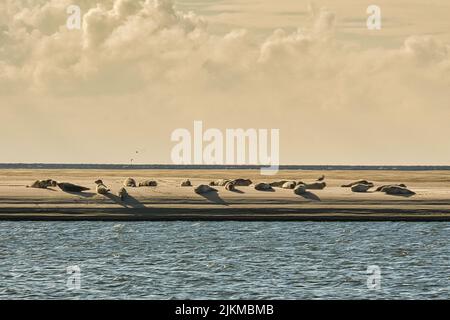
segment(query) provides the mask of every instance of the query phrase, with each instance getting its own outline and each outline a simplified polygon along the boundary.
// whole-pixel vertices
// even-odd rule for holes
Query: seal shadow
[[[145,206],[135,198],[132,196],[128,194],[126,198],[122,201],[121,198],[111,193],[106,193],[108,194],[103,195],[108,198],[114,202],[126,208],[130,208],[128,207],[135,208],[145,208]]]
[[[228,206],[228,203],[226,202],[219,196],[217,191],[211,191],[211,192],[200,194],[198,194],[211,202],[213,202],[217,204]]]
[[[90,198],[95,196],[96,194],[97,193],[87,192],[71,192],[62,190],[63,192],[73,195],[80,196],[86,198]]]
[[[315,194],[309,191],[306,191],[305,193],[298,195],[306,199],[316,201],[321,201],[320,197],[319,197]]]
[[[238,189],[233,189],[235,190],[229,190],[232,192],[241,194],[245,193],[243,191]]]
[[[387,193],[385,194],[389,196],[398,197],[409,198],[417,194],[387,194]]]

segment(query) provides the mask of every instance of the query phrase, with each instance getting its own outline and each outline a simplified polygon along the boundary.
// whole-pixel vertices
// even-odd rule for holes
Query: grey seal
[[[213,186],[224,186],[229,182],[232,180],[226,179],[219,179],[214,181],[213,181],[208,185]]]
[[[270,182],[269,185],[273,187],[282,187],[286,182],[290,182],[287,180],[282,180],[278,181]]]
[[[57,182],[51,179],[47,179],[45,180],[36,180],[35,182],[28,186],[25,187],[30,188],[38,188],[45,189],[49,187],[55,187],[57,186]]]
[[[371,185],[372,188],[374,185],[373,183],[366,180],[360,180],[347,184],[341,185],[341,187],[353,187],[353,186],[358,184]]]
[[[102,194],[102,195],[106,194],[110,191],[103,182],[103,181],[99,179],[100,180],[96,180],[95,183],[97,185],[96,187],[96,191],[98,194]]]
[[[254,187],[256,190],[261,191],[272,191],[273,189],[271,185],[267,183],[257,183]]]
[[[383,188],[393,186],[404,188],[406,188],[408,187],[404,184],[393,184],[391,185],[383,185],[379,187],[374,191],[377,191],[378,192],[383,190]]]
[[[188,186],[192,186],[191,181],[189,179],[185,179],[187,180],[182,181],[180,185],[180,186],[184,187]]]
[[[233,182],[235,186],[249,186],[253,183],[252,182],[250,179],[246,179],[238,178],[239,179],[235,179],[231,181]]]
[[[381,191],[387,193],[385,194],[394,195],[402,195],[411,196],[416,194],[416,193],[404,187],[393,185],[389,185],[391,186],[386,186],[381,189]]]
[[[136,187],[137,185],[136,181],[135,180],[135,179],[129,177],[127,178],[126,178],[123,184],[126,187]]]
[[[211,192],[217,192],[217,189],[210,187],[212,186],[201,184],[194,189],[195,193],[200,194],[208,193]]]
[[[297,183],[294,181],[287,181],[289,182],[285,182],[282,186],[282,188],[287,189],[294,189],[296,187]]]
[[[66,192],[73,192],[78,193],[84,191],[90,190],[90,188],[85,187],[77,185],[71,183],[67,183],[63,182],[64,183],[57,183],[57,186],[62,190]]]
[[[298,195],[301,195],[306,193],[307,191],[304,184],[301,184],[297,185],[294,189],[294,193]]]
[[[157,182],[154,180],[147,180],[143,181],[139,183],[139,187],[153,187],[157,186]]]
[[[324,189],[326,187],[326,183],[323,181],[319,182],[316,182],[308,184],[305,184],[305,188],[307,189],[320,190]]]
[[[234,191],[236,190],[235,185],[236,184],[232,181],[228,182],[225,186],[225,189],[229,191]]]
[[[121,187],[118,192],[118,197],[122,200],[120,201],[124,201],[128,196],[128,193],[126,189],[123,187]]]
[[[367,192],[372,186],[373,188],[373,183],[372,185],[368,184],[364,184],[360,183],[360,184],[353,185],[351,188],[352,191],[355,192],[359,193],[363,192]]]

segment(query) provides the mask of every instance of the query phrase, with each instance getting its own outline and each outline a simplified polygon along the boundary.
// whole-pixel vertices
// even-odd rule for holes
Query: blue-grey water
[[[450,299],[450,223],[372,222],[123,222],[4,222],[0,223],[0,298],[87,299],[313,299],[329,298],[340,299]],[[66,274],[69,266],[79,266],[80,273]],[[375,273],[367,273],[368,266],[380,270],[380,277]]]

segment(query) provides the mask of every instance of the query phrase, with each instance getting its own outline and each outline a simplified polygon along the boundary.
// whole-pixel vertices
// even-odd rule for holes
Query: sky
[[[171,151],[175,144],[170,138],[173,131],[181,127],[193,131],[193,121],[203,121],[204,128],[280,129],[280,160],[282,164],[450,165],[450,2],[445,0],[334,0],[312,1],[290,0],[182,0],[174,1],[96,0],[5,0],[0,3],[0,162],[53,163],[131,163],[172,163]],[[381,30],[367,30],[367,7],[374,4],[381,8]],[[67,8],[74,4],[81,8],[81,29],[67,29]]]

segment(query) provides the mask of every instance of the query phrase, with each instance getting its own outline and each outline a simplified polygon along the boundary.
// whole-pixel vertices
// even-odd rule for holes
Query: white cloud
[[[280,127],[289,150],[284,150],[290,162],[298,162],[298,146],[286,133],[309,137],[300,143],[307,150],[318,142],[313,139],[323,139],[325,144],[345,150],[348,137],[357,132],[359,140],[364,136],[374,145],[382,137],[399,147],[411,138],[406,137],[396,140],[401,132],[407,132],[421,143],[426,143],[423,132],[410,130],[421,125],[429,127],[434,120],[439,121],[449,114],[450,57],[448,45],[428,36],[410,36],[398,49],[362,48],[356,43],[341,42],[334,38],[336,17],[329,9],[315,10],[312,23],[292,33],[279,29],[261,40],[245,29],[232,30],[223,36],[211,33],[203,18],[192,13],[178,12],[173,9],[171,1],[102,0],[97,6],[90,1],[81,1],[83,16],[83,30],[69,30],[65,29],[66,9],[70,1],[16,1],[8,0],[0,6],[0,16],[5,23],[0,29],[0,101],[11,114],[22,107],[49,112],[50,104],[55,122],[70,117],[74,121],[64,127],[78,126],[85,121],[77,118],[68,108],[89,108],[91,119],[110,121],[111,127],[118,127],[129,116],[147,133],[157,130],[160,136],[197,117],[218,127],[226,123],[231,127]],[[450,162],[450,149],[431,156]],[[158,119],[158,123],[146,128],[146,119]],[[440,136],[445,133],[443,127],[430,130]],[[126,103],[134,98],[132,106],[124,108],[116,102]],[[384,124],[390,127],[381,132],[375,128]],[[409,146],[405,154],[413,154],[414,146]],[[310,131],[317,132],[314,137],[307,136]],[[106,110],[112,113],[104,119]],[[358,141],[352,145],[358,151]],[[93,131],[100,130],[91,123]],[[372,151],[360,146],[370,155]],[[383,150],[381,146],[372,150]],[[70,140],[67,136],[60,139]]]

